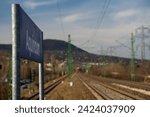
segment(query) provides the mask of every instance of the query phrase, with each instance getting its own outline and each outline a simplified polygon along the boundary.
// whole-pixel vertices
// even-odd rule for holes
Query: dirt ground
[[[93,95],[84,85],[75,74],[69,79],[67,79],[64,81],[57,87],[45,97],[47,98],[45,99],[50,100],[94,100],[96,99]],[[73,83],[72,87],[71,85],[70,87],[70,81],[74,82]]]

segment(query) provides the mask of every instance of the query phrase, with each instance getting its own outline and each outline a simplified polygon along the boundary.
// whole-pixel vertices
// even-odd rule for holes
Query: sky
[[[57,39],[67,41],[68,37],[68,34],[71,34],[72,43],[77,46],[89,52],[100,54],[111,55],[123,57],[131,57],[131,33],[133,33],[140,36],[141,32],[135,33],[135,30],[143,25],[144,26],[150,28],[150,0],[0,0],[0,43],[5,43],[3,44],[11,43],[11,3],[18,3],[37,25],[43,32],[44,36],[44,39]],[[146,46],[145,49],[145,58],[150,59],[150,46],[147,44],[150,44],[149,33],[150,31],[145,31],[145,35],[149,35],[145,39]],[[140,47],[141,37],[135,39],[135,43],[136,57],[139,58],[141,57],[141,51]]]

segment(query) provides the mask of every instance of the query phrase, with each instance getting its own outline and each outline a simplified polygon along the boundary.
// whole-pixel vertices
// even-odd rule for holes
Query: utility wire
[[[129,49],[130,51],[131,49],[132,48],[128,46],[123,43],[119,42],[121,41],[116,40],[115,41],[124,47]]]
[[[103,5],[103,8],[99,16],[99,15],[96,23],[95,30],[92,35],[87,41],[80,45],[81,48],[83,45],[87,44],[91,40],[95,38],[99,28],[101,27],[102,23],[106,14],[107,10],[110,4],[111,0],[105,0],[104,5]],[[102,15],[101,14],[102,14]],[[101,16],[101,17],[100,17]]]
[[[96,30],[98,26],[98,24],[100,20],[100,18],[103,16],[100,14],[103,14],[107,1],[108,0],[105,0],[101,11],[97,14],[99,14],[96,22],[95,29]],[[87,41],[80,45],[81,47],[89,42],[91,38],[90,37]],[[93,31],[92,35],[96,32],[94,31]],[[91,37],[92,37],[92,36],[91,35]]]
[[[105,3],[103,12],[102,17],[101,19],[97,21],[97,25],[95,26],[97,26],[95,32],[94,31],[92,38],[91,36],[91,40],[93,37],[94,39],[96,35],[98,30],[101,26],[105,15],[107,11],[108,7],[110,3],[110,0],[107,1],[109,2],[105,1],[107,2]]]
[[[60,24],[63,36],[65,40],[67,40],[65,36],[64,25],[63,26],[62,13],[61,8],[59,0],[57,0],[57,5],[58,13],[60,21]]]
[[[107,1],[108,0],[105,0],[104,4],[103,5],[102,9],[99,13],[95,27],[95,30],[97,30],[99,21],[101,20],[99,19],[103,17],[102,16],[101,14],[103,14]],[[80,45],[81,47],[89,42],[92,36],[94,35],[95,31],[93,31],[92,35],[87,41]]]

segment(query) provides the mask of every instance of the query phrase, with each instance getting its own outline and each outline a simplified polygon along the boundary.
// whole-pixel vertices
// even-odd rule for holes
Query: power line
[[[104,8],[102,12],[103,12],[101,19],[97,21],[97,25],[95,26],[97,26],[95,32],[93,34],[93,38],[95,38],[98,30],[101,26],[105,15],[106,13],[111,0],[108,0],[108,3],[107,0],[106,1],[104,5]],[[92,37],[91,38],[92,40]]]
[[[107,1],[108,0],[105,0],[104,4],[103,5],[102,9],[98,16],[97,21],[95,27],[95,31],[93,31],[92,35],[87,41],[80,45],[81,46],[82,46],[88,43],[91,39],[93,35],[96,35],[94,34],[98,31],[96,31],[98,28],[98,24],[100,20],[101,17],[102,19],[101,15],[102,16],[101,14],[103,14]]]
[[[130,51],[131,49],[131,48],[118,40],[115,40],[116,42],[125,47],[129,49]]]
[[[101,27],[103,20],[106,14],[108,8],[110,4],[111,0],[105,0],[102,10],[100,14],[101,14],[103,15],[99,15],[97,21],[95,28],[95,30],[91,36],[87,41],[80,45],[80,47],[81,47],[89,42],[90,40],[95,38],[99,28]],[[101,17],[100,18],[100,16],[101,16]]]
[[[105,0],[105,1],[102,8],[101,12],[100,12],[98,17],[97,20],[95,27],[96,31],[98,29],[98,25],[101,20],[100,21],[100,17],[102,20],[103,13],[104,15],[104,11],[105,9],[107,4],[107,0]],[[93,34],[97,33],[96,32],[95,30]],[[102,14],[102,15],[101,16],[101,14]]]
[[[105,0],[105,1],[102,8],[101,13],[100,11],[96,22],[95,29],[96,31],[98,27],[98,24],[102,15],[100,15],[104,13],[103,12],[105,8],[107,1],[108,0]],[[87,41],[80,45],[81,47],[89,42],[92,36],[94,35],[95,31],[93,31],[92,35]]]
[[[62,30],[62,32],[64,39],[66,39],[65,34],[63,22],[62,17],[62,13],[60,4],[59,0],[57,0],[57,5],[58,13],[60,21],[60,25]]]

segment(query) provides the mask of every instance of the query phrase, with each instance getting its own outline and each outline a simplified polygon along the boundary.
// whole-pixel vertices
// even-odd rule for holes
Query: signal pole
[[[135,57],[134,44],[134,40],[133,33],[131,33],[131,75],[130,73],[131,77],[131,80],[134,81],[135,81]]]
[[[71,79],[71,75],[73,71],[73,60],[71,46],[71,37],[69,33],[68,38],[68,46],[67,59],[67,74],[69,78],[70,79]],[[72,82],[70,82],[70,86],[72,86]]]
[[[141,57],[143,58],[141,58],[143,63],[144,59],[145,59],[145,43],[144,30],[144,26],[141,27],[142,34],[141,45],[142,43],[141,48]]]
[[[105,62],[106,64],[105,58],[106,54],[103,49],[103,46],[101,46],[101,50],[102,60],[102,67],[103,71],[102,75],[105,79],[106,72],[105,71]]]

